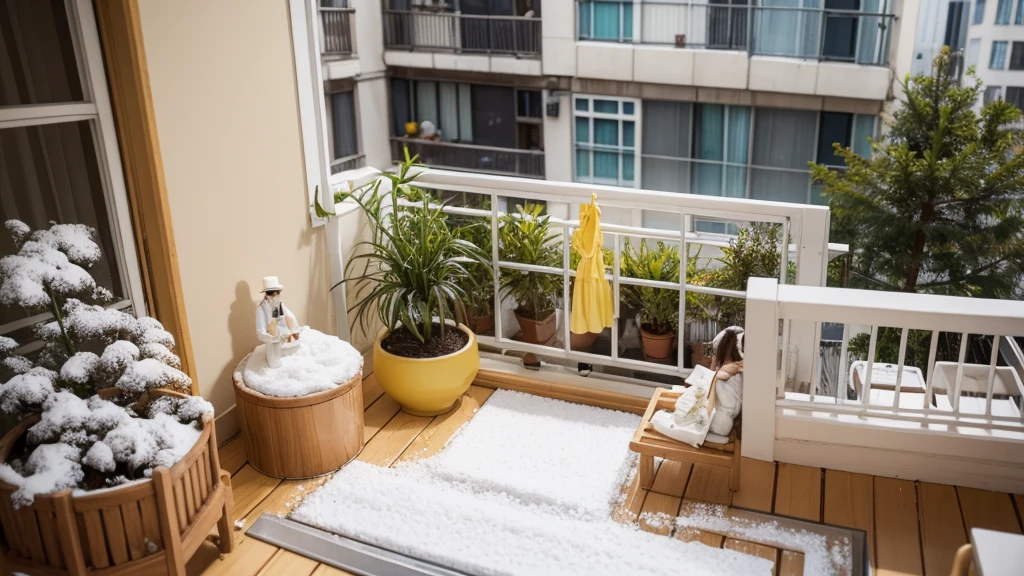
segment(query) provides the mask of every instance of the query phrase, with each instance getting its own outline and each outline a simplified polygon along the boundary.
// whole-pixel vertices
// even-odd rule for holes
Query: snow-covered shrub
[[[97,305],[111,299],[110,293],[96,283],[86,270],[101,257],[90,228],[80,225],[52,224],[48,230],[32,231],[18,220],[5,223],[19,253],[0,258],[0,303],[33,311],[48,310],[54,319],[35,327],[43,346],[35,363],[15,353],[17,342],[0,336],[0,411],[20,419],[37,412],[40,420],[29,428],[22,447],[0,466],[0,479],[19,487],[14,497],[15,505],[31,504],[35,495],[70,488],[90,489],[111,486],[150,476],[154,467],[172,465],[190,450],[199,437],[201,416],[212,411],[212,405],[200,398],[173,398],[150,393],[157,388],[188,392],[192,380],[182,371],[180,359],[173,351],[174,337],[156,320]]]

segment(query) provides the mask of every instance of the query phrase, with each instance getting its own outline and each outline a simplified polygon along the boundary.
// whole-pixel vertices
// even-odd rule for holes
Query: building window
[[[982,24],[984,17],[985,4],[985,0],[976,0],[975,7],[973,22],[974,25]]]
[[[446,82],[424,81],[415,81],[398,78],[392,78],[392,110],[395,136],[411,136],[420,135],[446,142],[472,143],[474,139],[473,122],[473,96],[470,84]]]
[[[1005,101],[1013,105],[1019,109],[1024,111],[1024,87],[1007,87],[1005,94]]]
[[[633,34],[633,6],[632,1],[607,1],[603,0],[595,1],[586,0],[579,3],[577,12],[578,16],[578,34],[580,39],[587,40],[619,41],[628,42],[632,40]]]
[[[636,128],[639,117],[639,102],[635,100],[585,96],[574,96],[574,105],[575,181],[633,187],[638,184],[636,176],[637,167]]]
[[[1014,19],[1014,25],[1024,25],[1024,1],[1018,1],[1017,8]]]
[[[966,56],[966,63],[968,67],[973,66],[977,66],[980,60],[981,40],[980,38],[969,39]]]
[[[11,88],[0,93],[0,221],[21,220],[33,229],[47,229],[51,222],[85,224],[96,230],[95,240],[102,250],[101,258],[89,271],[98,284],[111,291],[119,308],[133,308],[138,315],[147,313],[131,222],[118,217],[130,213],[97,32],[83,29],[95,16],[79,12],[92,9],[90,2],[22,2],[4,18],[13,18],[6,29],[32,32],[4,38],[4,50],[0,51],[0,85]],[[35,317],[28,321],[28,310],[0,306],[0,335],[8,335],[23,343],[33,338],[31,326],[46,318]],[[0,230],[0,257],[16,252],[7,232]]]
[[[1024,70],[1024,42],[1013,42],[1012,47],[1009,64],[1009,70]]]
[[[643,112],[641,154],[641,185],[646,189],[685,193],[690,193],[692,122],[693,109],[695,105],[687,102],[646,101],[642,102]]]
[[[1008,42],[1004,41],[994,41],[992,44],[992,48],[990,57],[989,68],[995,70],[1002,70],[1005,68]]]
[[[983,105],[987,105],[998,100],[1002,99],[1002,87],[998,86],[986,86],[983,95]]]
[[[995,20],[995,25],[1008,25],[1009,23],[1013,0],[998,0],[997,9]]]
[[[810,177],[808,163],[815,159],[816,141],[817,113],[809,111],[757,108],[755,115],[755,122],[750,197],[756,199],[808,203],[810,190]]]
[[[352,159],[359,155],[359,146],[354,93],[352,90],[329,94],[330,104],[332,161],[331,174],[354,167]]]
[[[747,186],[747,171],[751,112],[750,108],[710,104],[697,105],[695,117],[694,146],[696,157],[693,178],[694,193],[745,198]]]

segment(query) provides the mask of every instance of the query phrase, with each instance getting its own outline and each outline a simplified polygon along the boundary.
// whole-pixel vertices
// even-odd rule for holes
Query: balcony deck
[[[967,542],[968,531],[976,526],[1020,534],[1024,496],[976,489],[869,476],[819,468],[742,459],[742,488],[730,498],[727,478],[715,468],[668,462],[657,471],[654,486],[633,499],[634,509],[619,515],[634,520],[638,512],[661,512],[673,515],[689,500],[714,502],[867,530],[873,569],[883,574],[949,575],[956,548]],[[235,437],[219,448],[222,467],[231,473],[234,496],[233,520],[243,520],[244,529],[235,532],[236,551],[223,557],[212,544],[205,543],[187,565],[187,574],[249,576],[257,574],[327,575],[347,573],[246,536],[246,532],[263,512],[286,513],[300,493],[322,482],[316,480],[282,481],[260,474],[247,463],[240,437]],[[366,446],[357,459],[382,466],[435,454],[493,392],[490,388],[471,386],[459,410],[437,417],[415,417],[399,411],[399,406],[382,392],[371,374],[364,381],[365,428]],[[755,544],[748,549],[780,561],[779,551]],[[721,546],[723,537],[708,533],[702,541]],[[777,574],[791,574],[785,561],[777,563]],[[660,528],[640,523],[640,529],[658,533]],[[726,545],[743,547],[744,543],[735,540]]]

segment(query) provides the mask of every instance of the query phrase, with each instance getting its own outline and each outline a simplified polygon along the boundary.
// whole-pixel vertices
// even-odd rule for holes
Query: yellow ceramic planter
[[[381,342],[387,333],[386,328],[379,333],[374,345],[374,374],[383,391],[399,403],[404,411],[418,416],[431,416],[446,412],[454,407],[463,393],[469,388],[479,369],[479,355],[477,342],[474,333],[461,323],[457,327],[469,337],[468,344],[456,353],[429,359],[407,358],[391,354],[382,349]]]

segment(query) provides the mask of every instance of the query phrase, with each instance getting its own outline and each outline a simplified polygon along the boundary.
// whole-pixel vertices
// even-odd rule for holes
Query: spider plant
[[[516,212],[503,216],[499,235],[503,259],[523,264],[561,268],[562,256],[560,247],[556,242],[558,234],[549,232],[549,216],[541,214],[543,206],[527,202],[525,206],[517,204]],[[563,280],[561,276],[553,274],[503,269],[501,277],[501,289],[504,294],[511,295],[517,305],[515,313],[524,318],[537,321],[544,320],[555,311]]]
[[[415,155],[411,159],[406,149],[405,158],[395,173],[386,173],[372,183],[340,196],[342,200],[350,198],[366,213],[371,237],[356,246],[367,249],[351,259],[346,268],[346,279],[336,285],[354,283],[356,303],[349,311],[356,310],[356,319],[367,330],[374,313],[390,333],[402,326],[423,344],[435,337],[434,324],[440,325],[440,337],[444,336],[447,320],[462,321],[465,315],[462,302],[467,296],[462,280],[469,276],[468,266],[491,266],[487,255],[475,245],[454,235],[447,225],[442,206],[426,191],[413,185],[418,173]],[[384,182],[390,182],[390,190],[381,189]]]

